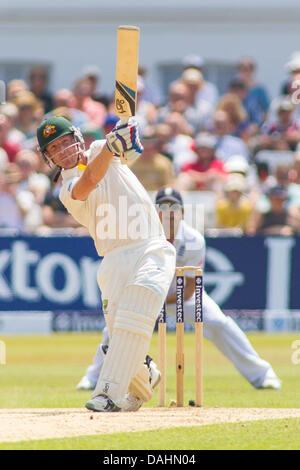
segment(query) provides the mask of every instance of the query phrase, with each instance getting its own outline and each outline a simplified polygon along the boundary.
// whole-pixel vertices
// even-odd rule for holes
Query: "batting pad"
[[[128,391],[135,397],[139,398],[144,402],[149,401],[152,397],[154,393],[153,389],[151,387],[149,377],[149,371],[148,366],[144,364],[139,370],[135,377],[131,380]]]
[[[144,358],[148,351],[155,322],[162,304],[162,300],[151,290],[141,286],[131,285],[126,288],[126,292],[121,299],[119,307],[116,314],[109,346],[93,397],[104,394],[110,398],[119,406],[122,402],[123,397],[127,391],[132,378],[136,376],[139,370],[143,366]]]

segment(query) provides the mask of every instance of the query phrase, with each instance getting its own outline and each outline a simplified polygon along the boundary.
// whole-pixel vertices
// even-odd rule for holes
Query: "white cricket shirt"
[[[72,190],[82,173],[80,166],[73,169],[62,171],[63,184],[60,193],[60,199],[71,215],[81,224],[87,228],[94,241],[98,254],[104,256],[114,249],[144,242],[151,239],[158,238],[166,240],[156,209],[145,189],[129,168],[121,163],[119,157],[113,157],[105,175],[85,201],[73,200],[72,195]],[[86,154],[89,162],[95,158],[101,151],[105,144],[105,140],[94,141]]]

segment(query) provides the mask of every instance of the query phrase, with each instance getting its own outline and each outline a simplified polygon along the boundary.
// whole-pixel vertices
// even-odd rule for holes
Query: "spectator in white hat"
[[[291,80],[293,80],[294,75],[300,73],[300,51],[294,51],[291,55],[289,61],[285,64],[285,68],[289,75],[289,77],[286,81],[282,86],[281,91],[281,95],[288,95],[289,93],[290,84]]]
[[[200,70],[193,68],[188,68],[183,71],[180,81],[182,83],[186,86],[188,93],[188,101],[190,108],[197,110],[197,114],[196,117],[199,123],[198,125],[194,122],[194,126],[197,132],[204,129],[209,129],[212,124],[213,115],[215,107],[215,103],[210,102],[208,95],[206,98],[204,93],[200,91],[204,88],[205,90],[205,81],[202,73]]]
[[[219,94],[216,85],[204,79],[205,74],[204,71],[205,62],[203,58],[195,54],[190,54],[185,56],[182,62],[183,68],[183,74],[187,70],[192,70],[190,69],[196,70],[200,72],[202,77],[202,85],[197,92],[196,101],[203,100],[207,101],[215,108],[219,98]]]
[[[250,201],[245,194],[247,187],[246,178],[240,174],[230,174],[224,184],[224,196],[217,201],[216,208],[217,228],[228,229],[239,229],[243,233],[247,231],[249,220],[253,207]]]

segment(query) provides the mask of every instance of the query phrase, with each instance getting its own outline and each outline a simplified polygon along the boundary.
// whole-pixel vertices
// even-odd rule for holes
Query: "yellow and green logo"
[[[56,131],[56,130],[54,125],[46,125],[43,131],[43,134],[45,138],[47,138],[51,135],[57,132]]]

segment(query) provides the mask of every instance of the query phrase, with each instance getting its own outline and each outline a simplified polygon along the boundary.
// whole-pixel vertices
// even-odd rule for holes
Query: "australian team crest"
[[[56,130],[54,125],[46,125],[43,131],[43,134],[45,138],[47,138],[51,135],[57,132],[56,131]]]

